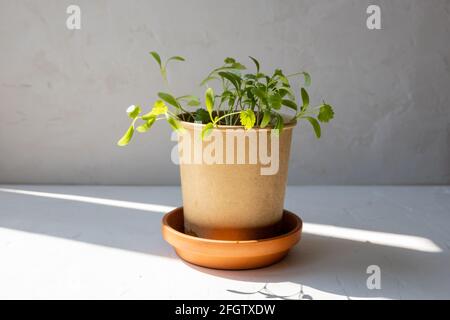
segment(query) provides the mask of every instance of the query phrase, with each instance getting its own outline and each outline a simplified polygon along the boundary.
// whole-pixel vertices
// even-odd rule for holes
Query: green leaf
[[[233,63],[230,67],[232,69],[241,70],[245,70],[246,68],[245,66],[240,63],[236,62],[237,63]]]
[[[297,111],[297,105],[294,101],[286,99],[283,99],[282,102],[282,104],[289,108],[293,109],[293,110]]]
[[[240,86],[241,80],[238,76],[230,72],[219,72],[218,74],[223,78],[224,78],[231,82],[236,89],[237,90],[239,91],[240,90]]]
[[[308,120],[312,126],[314,130],[316,137],[319,138],[321,137],[321,128],[319,123],[315,118],[309,117],[303,117]]]
[[[333,109],[330,105],[326,104],[324,104],[320,107],[319,112],[318,117],[317,117],[320,122],[328,122],[332,119],[334,118],[334,113]]]
[[[145,123],[138,127],[137,128],[136,130],[141,133],[147,132],[152,126],[156,120],[156,116],[153,116],[149,118]]]
[[[305,72],[301,73],[304,75],[305,85],[306,86],[310,86],[311,84],[311,77],[309,73]]]
[[[151,111],[141,117],[144,121],[150,120],[152,118],[159,115],[167,113],[168,109],[167,105],[161,100],[156,100],[158,101],[155,101],[154,105]]]
[[[284,127],[284,120],[282,116],[280,114],[276,113],[276,120],[275,124],[274,131],[273,131],[275,135],[279,136],[282,131]]]
[[[141,117],[142,119],[142,120],[146,121],[155,116],[154,115],[151,111]]]
[[[154,105],[150,114],[156,116],[167,113],[168,109],[167,105],[161,100],[157,100],[154,104]]]
[[[231,92],[232,91],[226,90],[222,92],[221,97],[221,103],[225,102],[228,99],[232,96],[233,96],[233,93]]]
[[[218,78],[213,75],[215,75],[220,71],[227,70],[231,71],[236,70],[242,70],[247,68],[240,63],[234,62],[230,65],[228,65],[217,68],[210,72],[208,76],[200,83],[201,86],[207,83],[208,81],[213,80],[218,80]]]
[[[206,124],[202,130],[201,136],[202,138],[202,140],[211,134],[212,131],[214,127],[213,123],[209,122],[211,123]]]
[[[169,104],[177,108],[177,109],[181,109],[181,107],[179,103],[178,102],[175,97],[174,97],[170,94],[162,92],[159,92],[158,95],[160,98]]]
[[[305,86],[310,86],[311,84],[311,77],[309,73],[305,72],[299,72],[297,73],[291,74],[287,76],[288,78],[300,75],[302,75],[304,76]]]
[[[256,117],[254,113],[251,109],[247,109],[240,112],[240,121],[243,126],[244,126],[246,130],[252,129],[256,121]]]
[[[270,96],[269,95],[269,100],[270,106],[274,109],[279,110],[281,107],[282,101],[281,96],[277,93],[274,94]]]
[[[195,113],[194,120],[197,122],[206,123],[211,120],[210,119],[209,113],[204,109],[200,108],[198,109],[197,109]]]
[[[256,74],[256,77],[257,79],[264,78],[267,76],[263,73],[260,72]]]
[[[167,121],[174,131],[180,132],[184,130],[184,129],[181,125],[179,121],[172,117],[167,117]]]
[[[205,93],[205,104],[208,112],[212,117],[212,114],[214,106],[214,93],[212,88],[208,88]]]
[[[179,56],[174,56],[172,57],[171,57],[167,60],[166,65],[167,65],[169,61],[174,61],[172,60],[179,61],[185,61],[185,59],[183,57]]]
[[[243,92],[244,92],[244,95],[246,95],[248,99],[248,100],[253,102],[255,99],[255,98],[254,94],[253,94],[251,89],[253,88],[249,86],[245,88]]]
[[[197,106],[201,105],[200,101],[198,100],[191,100],[187,102],[188,106]]]
[[[280,76],[284,76],[284,75],[281,69],[275,69],[273,76],[273,77]]]
[[[283,75],[281,75],[279,76],[280,80],[284,86],[289,87],[290,87],[290,84],[288,78],[287,78]]]
[[[182,96],[175,99],[178,101],[182,100],[189,101],[186,103],[190,106],[199,106],[201,104],[199,98],[197,96],[191,95],[184,95],[186,96]]]
[[[270,111],[266,110],[266,112],[265,110],[263,116],[260,126],[261,128],[265,128],[269,123],[271,119],[271,115]]]
[[[278,89],[278,93],[283,97],[287,95],[291,100],[295,100],[295,96],[292,91],[291,88],[287,87],[282,87]]]
[[[189,100],[197,96],[191,95],[182,95],[184,96],[180,96],[176,98],[177,101],[184,100]]]
[[[250,56],[249,57],[254,63],[256,67],[256,71],[258,71],[255,73],[259,73],[260,68],[260,64],[259,63],[254,57]]]
[[[234,58],[228,57],[224,59],[224,63],[227,64],[232,64],[236,62],[236,60]]]
[[[273,80],[275,85],[277,84],[277,80],[275,79],[280,79],[278,80],[282,82],[281,83],[287,87],[290,87],[290,84],[288,79],[283,73],[281,69],[276,69],[272,77]]]
[[[130,105],[132,106],[128,107],[126,111],[129,117],[133,119],[135,119],[141,112],[141,107],[137,105]]]
[[[164,66],[161,68],[161,72],[164,79],[167,79],[167,65],[168,65],[170,61],[185,61],[185,59],[183,57],[179,56],[174,56],[172,57],[171,57],[166,61]]]
[[[301,90],[301,95],[303,103],[302,110],[306,109],[309,105],[309,96],[306,90],[302,87]]]
[[[232,107],[234,104],[236,100],[236,96],[234,95],[233,95],[229,97],[228,103],[229,107]]]
[[[252,93],[259,98],[262,103],[267,106],[268,104],[267,94],[264,89],[260,88],[261,87],[257,87],[252,89]]]
[[[218,80],[218,78],[213,76],[209,76],[203,80],[200,84],[200,86],[202,86],[206,84],[208,82],[212,80]]]
[[[132,124],[128,129],[121,139],[118,141],[117,145],[120,146],[124,146],[128,145],[128,144],[133,136],[134,132],[134,125]]]
[[[160,68],[161,70],[162,68],[162,66],[161,59],[158,53],[154,51],[150,52],[150,53],[158,64]]]

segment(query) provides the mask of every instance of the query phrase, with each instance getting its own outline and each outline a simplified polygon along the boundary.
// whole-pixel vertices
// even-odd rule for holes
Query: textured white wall
[[[288,71],[307,69],[313,76],[312,99],[319,103],[322,96],[336,107],[336,119],[324,129],[324,137],[317,141],[307,123],[296,128],[291,161],[290,184],[431,184],[450,183],[450,0],[372,0],[313,0],[269,1],[253,0],[205,1],[41,0],[0,0],[0,183],[165,184],[178,184],[178,168],[170,162],[170,129],[159,123],[147,136],[140,136],[126,150],[115,147],[116,142],[128,125],[124,109],[133,102],[148,105],[163,86],[154,63],[147,52],[154,49],[165,55],[181,54],[188,59],[187,63],[174,65],[171,70],[173,90],[180,93],[190,92],[201,93],[198,83],[211,67],[218,65],[227,55],[246,61],[247,54],[258,57],[266,71],[279,66]],[[65,28],[66,6],[77,3],[82,9],[82,30],[70,31]],[[382,10],[382,30],[372,32],[366,28],[366,9],[369,4],[379,4]]]

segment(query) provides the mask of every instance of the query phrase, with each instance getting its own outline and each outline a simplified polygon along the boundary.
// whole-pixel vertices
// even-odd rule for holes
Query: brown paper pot
[[[288,166],[292,134],[295,123],[286,125],[284,129],[279,136],[279,149],[278,169],[274,175],[261,175],[261,169],[270,167],[259,155],[267,150],[269,155],[276,149],[271,146],[271,129],[253,129],[256,140],[245,136],[248,132],[239,127],[239,131],[234,131],[232,137],[226,135],[227,130],[234,130],[238,127],[222,126],[214,129],[206,142],[201,140],[200,133],[204,125],[187,122],[181,122],[186,131],[179,136],[180,170],[184,212],[184,229],[187,234],[209,239],[230,240],[246,240],[261,239],[271,237],[278,234],[283,213],[285,192],[287,182]],[[245,139],[244,148],[245,160],[243,164],[236,164],[239,146],[238,139]],[[214,164],[205,163],[203,156],[211,154],[213,158],[218,155],[218,150],[223,150],[222,165],[218,156]],[[234,158],[233,165],[226,158],[228,149],[227,144],[233,146]],[[256,149],[257,155],[256,163],[250,161],[250,152]],[[200,157],[195,158],[194,151],[197,147],[197,155],[201,149]],[[222,149],[220,144],[218,140],[222,140]],[[190,147],[191,153],[187,152]],[[218,138],[219,134],[223,139]]]

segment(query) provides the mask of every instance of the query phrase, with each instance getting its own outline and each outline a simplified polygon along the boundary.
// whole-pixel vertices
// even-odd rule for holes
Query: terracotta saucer
[[[237,241],[215,240],[196,237],[185,234],[183,224],[183,208],[181,207],[166,214],[163,219],[162,224],[162,231],[163,237],[167,242],[173,246],[177,254],[183,259],[193,264],[209,268],[234,270],[259,268],[264,267],[279,261],[288,253],[289,249],[299,242],[301,237],[302,225],[302,220],[294,214],[286,210],[284,211],[282,223],[282,234],[271,238],[256,240]]]

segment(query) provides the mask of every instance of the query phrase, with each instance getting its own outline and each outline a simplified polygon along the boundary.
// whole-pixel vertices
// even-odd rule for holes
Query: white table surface
[[[286,208],[300,215],[305,222],[303,238],[285,260],[267,268],[248,271],[225,271],[211,270],[190,265],[180,260],[169,245],[161,237],[160,222],[164,212],[181,204],[180,187],[21,186],[4,184],[0,189],[0,298],[65,299],[287,299],[309,298],[316,299],[421,299],[450,298],[450,187],[336,187],[332,186],[302,187],[288,187],[286,199]],[[366,272],[369,265],[378,265],[381,271],[381,289],[368,290],[366,283],[369,276]]]

